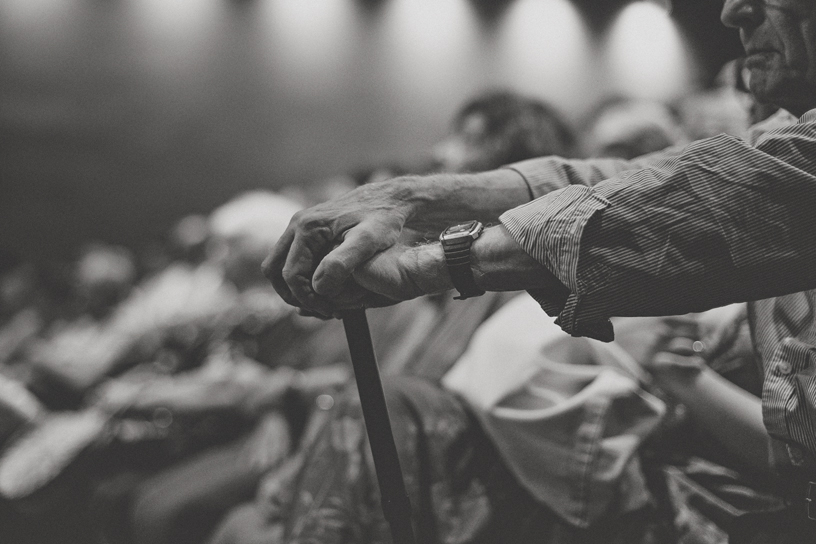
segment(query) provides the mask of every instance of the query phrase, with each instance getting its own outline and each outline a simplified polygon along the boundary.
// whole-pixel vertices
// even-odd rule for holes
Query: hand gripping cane
[[[402,475],[400,464],[389,418],[381,381],[365,312],[361,309],[348,311],[344,313],[342,318],[361,403],[362,410],[372,453],[381,495],[381,502],[385,518],[388,522],[394,544],[416,544],[412,522],[410,502]]]

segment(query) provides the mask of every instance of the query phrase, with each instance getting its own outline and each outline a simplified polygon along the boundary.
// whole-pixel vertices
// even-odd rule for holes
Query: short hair
[[[486,124],[483,140],[491,143],[492,163],[489,168],[530,158],[551,155],[572,156],[575,139],[572,131],[553,107],[539,99],[528,97],[509,90],[493,90],[478,96],[465,104],[455,116],[453,122],[454,132],[460,131],[466,119],[475,114],[482,116]]]
[[[665,104],[649,100],[619,97],[613,97],[601,103],[590,117],[583,139],[584,153],[591,157],[613,157],[630,159],[667,148],[675,145],[687,143],[687,138],[674,112]]]

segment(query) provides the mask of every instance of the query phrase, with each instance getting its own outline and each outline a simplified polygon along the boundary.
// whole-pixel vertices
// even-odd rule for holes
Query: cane
[[[381,502],[385,518],[388,522],[394,544],[416,544],[411,517],[411,508],[402,473],[391,426],[365,311],[361,309],[344,312],[342,319],[358,388],[363,414],[381,494]]]

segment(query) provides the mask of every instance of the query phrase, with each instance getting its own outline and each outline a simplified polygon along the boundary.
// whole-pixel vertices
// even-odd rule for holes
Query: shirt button
[[[779,363],[778,368],[779,373],[784,376],[791,374],[792,370],[792,366],[789,362],[785,361],[783,361]]]

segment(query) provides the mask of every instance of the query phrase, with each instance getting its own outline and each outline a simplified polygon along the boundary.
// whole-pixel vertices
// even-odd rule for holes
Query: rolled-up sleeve
[[[816,287],[816,111],[809,112],[796,124],[761,136],[754,145],[727,135],[696,142],[683,150],[654,158],[642,164],[616,162],[612,178],[598,182],[608,166],[557,167],[556,183],[571,185],[554,191],[503,214],[500,219],[521,247],[555,274],[571,293],[557,309],[544,293],[532,293],[549,313],[558,311],[558,322],[567,333],[611,340],[612,330],[607,319],[612,316],[680,314],[742,301],[761,299]],[[546,191],[546,177],[552,175],[553,163],[526,162],[513,166],[531,186]]]
[[[682,152],[682,148],[674,147],[656,152],[631,160],[604,158],[584,160],[569,159],[558,157],[548,157],[531,159],[512,164],[505,167],[513,170],[520,174],[528,186],[533,198],[537,198],[559,189],[572,185],[592,186],[628,170],[645,168],[652,164],[659,164]]]

